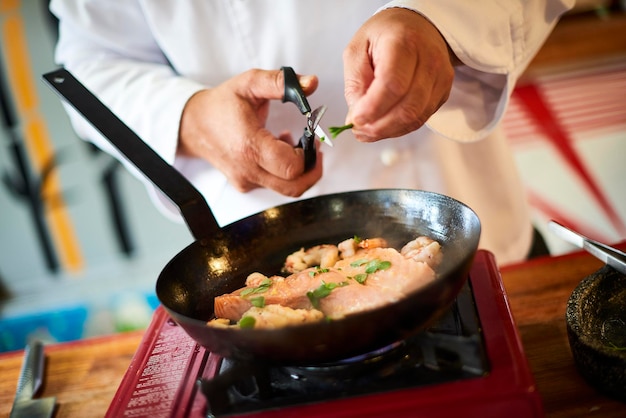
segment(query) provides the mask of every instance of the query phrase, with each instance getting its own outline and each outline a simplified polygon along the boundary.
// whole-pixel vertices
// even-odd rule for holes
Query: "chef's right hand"
[[[270,189],[287,196],[299,197],[322,177],[322,158],[318,150],[316,166],[305,173],[303,149],[293,147],[291,135],[287,133],[276,137],[265,128],[270,100],[281,100],[284,94],[284,76],[281,70],[263,70],[253,69],[236,76],[213,88],[199,91],[188,100],[183,111],[180,124],[178,151],[180,155],[203,158],[223,173],[237,190],[245,192],[261,187]],[[298,76],[305,95],[313,93],[319,84],[316,76]]]

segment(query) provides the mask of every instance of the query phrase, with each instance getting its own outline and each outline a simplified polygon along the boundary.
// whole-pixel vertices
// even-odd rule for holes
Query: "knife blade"
[[[592,255],[621,273],[626,275],[626,253],[620,251],[614,248],[589,238],[562,225],[553,220],[548,223],[548,227],[560,238],[588,252]]]
[[[44,366],[45,356],[42,341],[33,341],[26,346],[24,352],[24,359],[20,373],[17,386],[16,394],[10,416],[10,418],[52,418],[56,405],[56,398],[52,397],[37,399],[35,397],[41,388],[43,381]]]

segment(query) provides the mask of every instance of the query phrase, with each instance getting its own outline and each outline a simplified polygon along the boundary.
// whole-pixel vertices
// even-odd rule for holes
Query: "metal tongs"
[[[319,125],[321,119],[327,108],[323,105],[312,111],[295,73],[292,67],[282,67],[284,78],[284,91],[283,102],[289,101],[295,104],[303,115],[307,117],[307,124],[297,146],[303,149],[305,158],[305,171],[310,169],[316,164],[316,152],[314,143],[316,135],[321,142],[328,144],[331,148],[333,145],[329,137],[325,133]]]
[[[558,236],[562,239],[584,250],[613,268],[622,274],[626,274],[626,253],[604,244],[586,237],[552,220],[548,223],[548,227]]]

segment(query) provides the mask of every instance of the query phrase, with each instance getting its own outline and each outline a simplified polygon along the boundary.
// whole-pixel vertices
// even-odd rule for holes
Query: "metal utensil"
[[[319,126],[319,123],[326,110],[326,106],[321,106],[312,111],[293,68],[285,66],[281,68],[284,76],[284,93],[282,101],[285,102],[289,101],[295,104],[302,114],[306,116],[307,124],[297,146],[295,146],[304,149],[305,165],[305,171],[310,169],[316,164],[316,150],[314,144],[316,135],[320,141],[327,144],[332,147],[333,145],[330,139]]]
[[[14,403],[10,414],[10,418],[37,418],[52,417],[56,406],[56,397],[51,397],[38,399],[34,399],[42,385],[45,359],[42,341],[35,341],[26,345],[24,359],[19,378]]]
[[[548,227],[558,236],[562,239],[588,252],[597,258],[621,273],[626,275],[626,253],[604,244],[586,237],[564,226],[553,220],[548,223]]]
[[[319,124],[323,115],[326,112],[327,108],[324,104],[314,110],[308,116],[308,121],[309,129],[316,134],[319,140],[327,144],[331,147],[334,147],[330,137],[328,137]]]

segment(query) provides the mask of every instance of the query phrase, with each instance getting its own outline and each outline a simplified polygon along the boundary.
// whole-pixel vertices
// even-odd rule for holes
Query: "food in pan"
[[[337,245],[326,244],[296,251],[287,257],[282,270],[290,275],[268,277],[260,273],[253,273],[248,276],[244,287],[231,293],[216,297],[214,307],[216,319],[209,321],[209,326],[249,328],[274,328],[324,320],[337,320],[349,315],[383,306],[397,301],[435,279],[435,269],[440,263],[443,255],[439,243],[427,237],[419,237],[403,246],[400,251],[389,247],[383,238],[375,238],[362,240],[356,237],[344,241]]]

